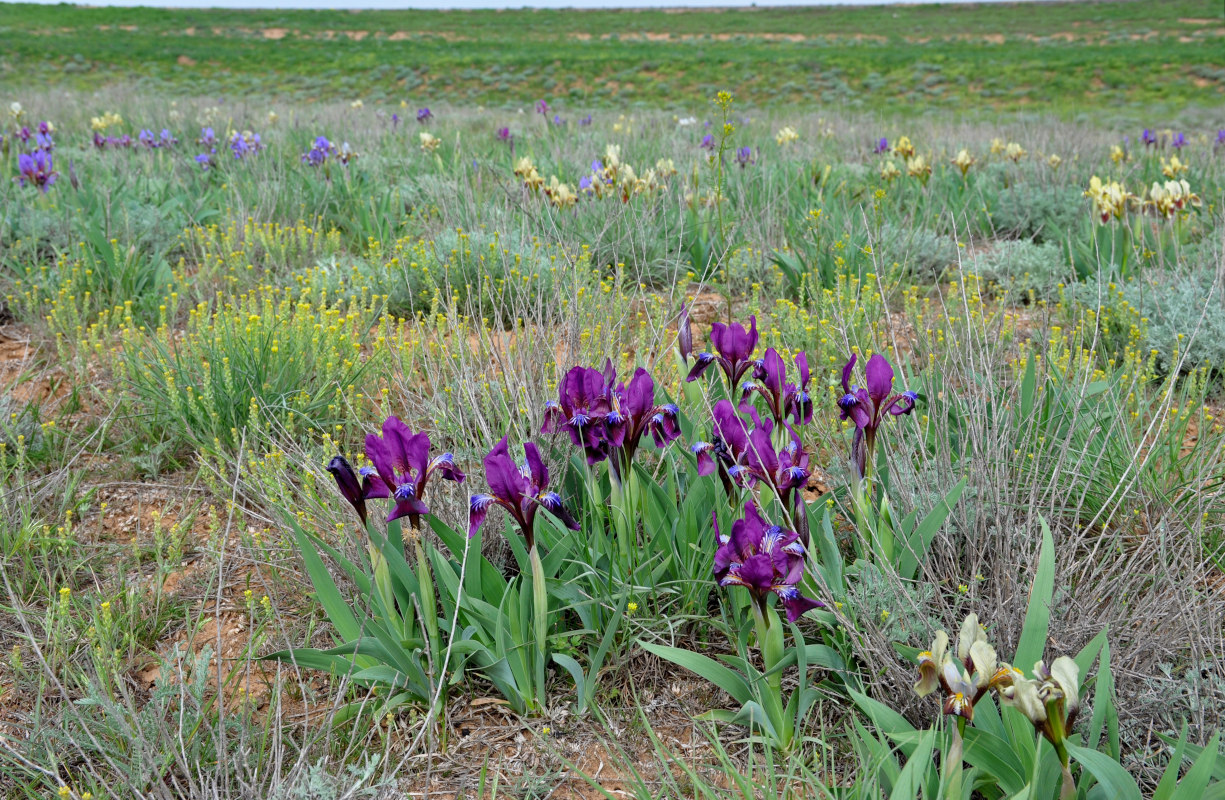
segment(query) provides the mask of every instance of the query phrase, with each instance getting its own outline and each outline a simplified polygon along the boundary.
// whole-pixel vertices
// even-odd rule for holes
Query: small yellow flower
[[[632,615],[638,611],[638,604],[635,602],[629,602],[627,605],[627,612]]]
[[[785,126],[776,133],[776,141],[779,146],[784,146],[789,145],[795,142],[799,139],[799,134],[792,126]]]
[[[1025,157],[1028,153],[1017,143],[1013,142],[1009,142],[1006,146],[1004,153],[1007,158],[1016,162]]]
[[[1128,153],[1119,145],[1115,145],[1111,147],[1110,154],[1110,158],[1116,165],[1126,162],[1128,159]]]
[[[551,727],[546,725],[542,727],[541,731],[544,736],[547,736],[551,734]]]
[[[880,172],[881,178],[889,182],[890,182],[897,178],[901,175],[901,171],[892,160],[887,160],[882,167]]]
[[[1047,160],[1048,165],[1053,169],[1057,169],[1061,165],[1063,161],[1061,157],[1056,154],[1051,154]]]
[[[901,136],[895,144],[893,151],[894,156],[904,159],[908,159],[914,156],[916,151],[910,139],[906,136]]]

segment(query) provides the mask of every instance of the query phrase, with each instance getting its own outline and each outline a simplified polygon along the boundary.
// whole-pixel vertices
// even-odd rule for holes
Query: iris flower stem
[[[766,678],[761,697],[761,703],[771,723],[780,737],[780,745],[785,749],[790,747],[793,731],[793,721],[786,717],[782,700],[781,671],[773,671],[783,657],[784,647],[782,625],[776,613],[768,605],[765,597],[754,596],[752,604],[758,643],[762,653],[763,670],[769,674]]]
[[[891,564],[894,560],[894,536],[891,524],[887,524],[874,501],[876,443],[874,434],[865,437],[865,455],[863,476],[855,485],[853,492],[853,500],[856,514],[861,530],[865,530],[876,560]],[[882,506],[886,503],[882,495]]]
[[[529,553],[532,575],[533,621],[537,652],[535,662],[535,694],[540,707],[543,708],[545,704],[544,692],[546,659],[548,654],[547,636],[548,632],[548,596],[542,562],[537,548],[533,545]]]
[[[389,624],[396,608],[394,592],[392,588],[388,563],[382,552],[375,544],[374,533],[370,523],[367,522],[367,536],[368,552],[371,563],[374,587],[384,608]]]
[[[422,622],[429,638],[432,658],[437,658],[442,651],[432,576],[421,542],[420,531],[414,530],[411,535],[413,540],[416,570],[419,590],[418,595],[421,606]]]
[[[432,575],[422,545],[420,531],[414,528],[410,534],[413,541],[418,585],[418,599],[421,605],[422,622],[430,641],[430,664],[437,671],[433,677],[439,687],[446,686],[445,665],[439,662],[444,656],[441,641]],[[431,722],[436,723],[441,720],[441,713],[446,704],[445,687],[428,712]],[[446,744],[446,725],[440,726],[443,739],[441,745],[445,749]]]
[[[613,517],[613,526],[619,560],[627,582],[634,580],[634,572],[631,558],[628,529],[630,522],[629,511],[629,501],[630,489],[627,479],[623,476],[618,476],[615,470],[611,470],[611,510]]]
[[[637,581],[637,521],[641,516],[641,507],[642,493],[640,483],[631,465],[625,465],[619,475],[615,470],[612,475],[612,506],[614,518],[614,525],[620,558],[627,581]]]

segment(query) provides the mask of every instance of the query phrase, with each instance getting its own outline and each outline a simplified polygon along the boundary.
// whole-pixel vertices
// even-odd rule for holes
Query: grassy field
[[[0,794],[2,798],[724,798],[1225,798],[1220,735],[1225,699],[1225,138],[1217,84],[1198,85],[1216,28],[1204,3],[1116,4],[989,9],[419,14],[77,10],[17,6],[3,18],[0,195]],[[916,60],[978,81],[1032,64],[1078,63],[1029,105],[966,86],[909,100]],[[845,101],[785,105],[780,62],[847,58]],[[664,83],[574,97],[567,82],[648,50]],[[522,62],[504,88],[444,67],[473,57]],[[528,64],[544,40],[591,58]],[[371,76],[382,60],[423,82],[394,88]],[[949,41],[950,20],[1007,42]],[[62,83],[31,86],[51,52]],[[1123,53],[1174,67],[1141,77]],[[1118,70],[1118,94],[1078,78]],[[736,85],[737,58],[764,78]],[[811,28],[803,42],[762,38]],[[673,41],[631,41],[667,28]]]
[[[1172,0],[1160,3],[1097,2],[848,8],[735,9],[723,11],[543,11],[399,12],[86,9],[63,6],[6,5],[0,25],[0,87],[21,88],[33,77],[88,90],[120,80],[148,89],[195,94],[279,96],[306,103],[330,98],[508,106],[545,97],[585,114],[590,108],[647,106],[686,111],[726,87],[750,105],[781,106],[796,102],[890,114],[934,113],[979,116],[999,110],[1036,110],[1071,117],[1087,112],[1140,122],[1170,122],[1189,107],[1218,109],[1225,98],[1225,70],[1216,54],[1225,43],[1225,19],[1214,0]]]

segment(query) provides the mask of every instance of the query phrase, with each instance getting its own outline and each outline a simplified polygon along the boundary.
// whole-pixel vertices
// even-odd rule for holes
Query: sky
[[[200,8],[216,7],[220,8],[331,9],[465,9],[488,8],[592,8],[713,7],[742,6],[750,3],[731,0],[670,0],[663,2],[656,0],[526,0],[513,0],[507,3],[496,0],[94,0],[83,4],[97,6],[138,6]],[[757,0],[757,6],[819,6],[842,5],[852,6],[897,4],[903,0],[834,0],[811,2],[792,0]],[[1015,2],[1018,0],[938,0],[942,2]],[[58,0],[31,0],[45,4],[52,4]]]

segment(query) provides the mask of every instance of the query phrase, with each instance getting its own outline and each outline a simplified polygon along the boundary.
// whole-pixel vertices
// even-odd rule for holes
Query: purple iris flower
[[[20,154],[18,160],[19,175],[17,179],[22,187],[31,184],[37,187],[44,193],[55,183],[58,173],[54,170],[51,153],[43,150],[35,150],[32,154],[26,153]]]
[[[756,364],[752,381],[745,383],[743,387],[742,402],[748,399],[751,393],[757,392],[765,399],[768,410],[776,425],[782,425],[786,416],[790,415],[795,425],[806,425],[812,420],[813,404],[808,391],[810,376],[806,353],[800,352],[795,357],[795,362],[800,379],[799,385],[786,381],[786,366],[781,356],[771,346]]]
[[[152,149],[158,148],[160,143],[151,130],[147,129],[142,129],[138,136],[138,141],[147,148]]]
[[[366,439],[366,456],[373,464],[378,476],[385,485],[395,505],[388,517],[388,522],[408,515],[412,527],[418,529],[421,515],[430,512],[423,500],[429,479],[435,474],[444,479],[462,483],[466,476],[456,465],[453,456],[449,451],[430,459],[430,439],[425,432],[413,433],[410,428],[397,417],[391,415],[383,424],[383,435],[369,434]]]
[[[662,448],[679,437],[678,407],[671,403],[655,404],[655,383],[647,370],[638,367],[628,385],[621,383],[609,393],[611,406],[604,418],[605,437],[610,448],[609,457],[613,478],[619,482],[630,472],[637,447],[645,434],[650,433],[656,448]]]
[[[484,459],[485,474],[490,493],[470,496],[469,537],[473,536],[483,523],[491,506],[495,504],[505,508],[519,526],[529,552],[535,545],[534,528],[537,509],[542,507],[552,513],[572,530],[580,530],[581,526],[564,506],[558,493],[547,491],[549,478],[547,469],[535,444],[531,442],[524,443],[525,462],[518,466],[510,455],[507,438],[503,437]]]
[[[742,377],[754,364],[751,356],[757,345],[758,335],[755,315],[750,317],[750,328],[746,331],[742,325],[735,323],[728,325],[721,323],[713,323],[710,338],[718,355],[707,352],[699,353],[695,358],[695,364],[685,380],[694,381],[700,376],[713,364],[717,362],[727,378],[729,391],[733,395]]]
[[[790,514],[793,505],[794,491],[807,485],[809,457],[800,438],[793,428],[784,422],[785,442],[780,450],[774,444],[774,425],[772,420],[760,418],[752,406],[745,405],[740,408],[751,416],[755,426],[751,433],[745,420],[737,413],[730,401],[724,399],[715,404],[712,442],[697,442],[690,449],[697,457],[699,475],[710,475],[718,469],[728,495],[732,497],[732,483],[749,488],[760,482],[769,486]]]
[[[210,154],[201,153],[194,157],[195,161],[200,164],[203,170],[209,170],[214,164]]]
[[[867,388],[850,385],[850,378],[858,356],[853,354],[843,369],[842,382],[845,394],[838,401],[842,420],[852,420],[856,427],[852,448],[852,458],[862,479],[866,474],[867,466],[874,454],[877,429],[889,415],[895,416],[909,414],[914,410],[918,397],[917,393],[909,390],[893,394],[894,370],[887,360],[878,353],[870,358],[865,369]]]
[[[705,134],[700,143],[699,148],[706,150],[715,150],[715,143],[712,134]]]
[[[743,169],[747,166],[754,164],[756,160],[754,153],[751,147],[745,146],[737,149],[735,156],[735,163]]]
[[[427,106],[426,108],[422,108],[417,111],[416,118],[417,122],[423,124],[435,118],[430,109]]]
[[[1141,138],[1142,142],[1147,146],[1157,145],[1157,138],[1153,131],[1147,128],[1143,130]]]
[[[714,576],[721,586],[742,586],[749,590],[760,611],[764,613],[766,600],[770,594],[776,595],[785,609],[788,622],[795,622],[807,611],[825,606],[821,602],[801,595],[797,587],[802,578],[806,551],[797,533],[769,524],[760,516],[754,503],[750,502],[745,505],[745,516],[733,523],[730,535],[724,535],[718,528],[717,514],[712,513],[719,544],[714,560]]]
[[[337,147],[324,136],[318,136],[310,149],[301,156],[301,162],[317,167],[325,163],[329,157],[336,155],[337,151]]]
[[[104,149],[108,143],[108,138],[103,136],[100,132],[96,131],[93,134],[93,143],[96,149]]]
[[[542,115],[547,115],[549,109],[549,105],[547,101],[541,98],[535,105],[535,109],[538,114]]]
[[[396,130],[400,121],[400,118],[398,114],[393,112],[391,115],[391,119],[393,127],[393,130]]]
[[[721,399],[715,405],[713,411],[712,442],[696,442],[690,449],[697,457],[699,475],[711,475],[717,467],[730,496],[731,490],[731,478],[743,471],[745,451],[749,448],[750,437],[746,422],[736,412],[729,400]]]
[[[1219,129],[1214,143],[1214,147],[1225,147],[1225,129]]]
[[[38,126],[38,133],[48,137],[52,132],[52,127],[50,121],[41,121]]]
[[[1176,149],[1180,149],[1187,144],[1186,138],[1184,132],[1178,132],[1172,137],[1171,146]]]
[[[586,116],[579,120],[578,125],[581,127],[589,127],[592,123],[592,114],[587,114]]]
[[[567,432],[574,446],[583,448],[589,465],[594,465],[608,456],[608,442],[605,436],[604,420],[612,408],[610,396],[611,384],[615,377],[610,359],[603,373],[593,368],[576,366],[569,370],[560,382],[558,400],[546,403],[541,433],[552,433]]]
[[[889,151],[889,144],[886,137],[881,137],[875,145],[873,152],[875,154],[881,154]]]
[[[578,184],[578,190],[581,192],[589,195],[593,193],[593,184],[590,176],[583,175],[585,176],[580,177]]]
[[[33,134],[28,126],[22,126],[16,133],[17,138],[21,140],[23,144],[28,144],[29,140],[33,137]]]
[[[206,147],[215,147],[217,140],[215,132],[212,127],[204,127],[201,131],[201,135],[197,142],[199,144]]]
[[[790,511],[794,505],[802,505],[802,499],[798,497],[793,498],[793,492],[806,486],[810,474],[809,457],[797,432],[786,421],[782,423],[786,436],[781,449],[775,449],[773,420],[759,418],[755,409],[749,406],[742,408],[753,418],[755,426],[750,435],[749,447],[745,452],[745,468],[739,472],[739,480],[746,486],[761,482],[769,486],[778,497],[783,507]],[[807,530],[801,532],[807,541]]]
[[[565,126],[565,119],[561,118],[559,114],[555,114],[552,121],[555,126]]]
[[[40,133],[35,135],[35,148],[49,152],[53,151],[55,147],[53,139],[50,134]]]
[[[173,146],[178,144],[178,139],[173,135],[169,129],[162,129],[159,135],[160,137],[160,142],[162,146]]]
[[[107,139],[109,144],[114,147],[130,148],[133,144],[133,140],[130,134],[125,134],[120,137]]]
[[[509,127],[503,126],[496,131],[496,138],[500,141],[505,142],[509,142],[514,138],[510,131]]]

